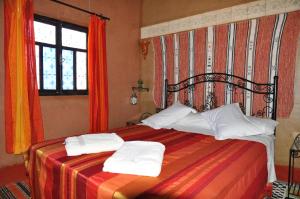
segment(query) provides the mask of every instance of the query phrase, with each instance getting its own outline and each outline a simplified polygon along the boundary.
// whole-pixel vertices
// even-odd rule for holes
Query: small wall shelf
[[[140,92],[147,91],[148,93],[149,89],[150,88],[144,87],[143,86],[143,82],[140,78],[137,82],[137,86],[136,87],[132,87],[132,91],[135,92],[135,91]]]
[[[138,87],[132,87],[132,91],[143,92],[143,91],[147,91],[148,93],[149,89],[150,88]]]

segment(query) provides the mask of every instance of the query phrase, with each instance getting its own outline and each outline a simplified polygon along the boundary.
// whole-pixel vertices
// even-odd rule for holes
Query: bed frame
[[[176,84],[168,84],[168,79],[165,80],[165,94],[164,98],[165,102],[164,104],[164,108],[167,108],[171,101],[174,92],[178,92],[184,90],[185,94],[192,92],[197,84],[208,83],[214,88],[217,82],[221,83],[226,84],[231,91],[236,92],[238,88],[242,89],[242,103],[239,104],[243,112],[245,112],[244,100],[246,91],[249,91],[256,94],[261,94],[266,104],[267,105],[260,110],[259,109],[256,113],[252,114],[259,117],[267,117],[276,120],[277,104],[278,80],[278,76],[274,76],[273,83],[257,83],[238,76],[233,75],[224,73],[207,73],[201,74],[183,80]],[[200,107],[192,107],[200,111],[204,111],[216,107],[216,98],[213,91],[208,93],[207,97],[204,104]],[[184,103],[185,105],[192,106],[188,99]]]

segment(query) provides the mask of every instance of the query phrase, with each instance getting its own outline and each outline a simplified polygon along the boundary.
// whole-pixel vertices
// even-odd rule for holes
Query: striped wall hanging
[[[252,81],[273,83],[273,76],[279,75],[278,102],[277,116],[282,117],[288,117],[292,111],[293,105],[295,67],[297,40],[299,38],[300,22],[300,11],[294,12],[286,13],[226,24],[207,27],[184,32],[177,33],[156,37],[152,39],[155,53],[155,77],[154,100],[157,107],[161,108],[165,106],[164,92],[164,79],[168,79],[169,83],[175,83],[197,74],[213,72],[219,72],[237,75]],[[187,98],[192,106],[199,107],[207,102],[208,96],[211,92],[215,93],[218,105],[227,104],[242,100],[232,90],[229,85],[219,84],[214,85],[208,82],[203,85],[199,84],[187,93],[181,92],[174,94],[172,101],[180,100],[183,103]],[[243,95],[243,103],[245,107],[245,111],[247,115],[252,115],[266,105],[259,95],[246,91]]]

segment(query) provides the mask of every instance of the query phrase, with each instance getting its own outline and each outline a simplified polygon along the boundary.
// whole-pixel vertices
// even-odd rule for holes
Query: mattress
[[[110,173],[102,171],[104,161],[114,152],[108,152],[68,157],[63,144],[64,138],[46,141],[32,146],[30,152],[29,172],[32,197],[37,198],[56,199],[60,198],[95,199],[144,198],[226,198],[259,198],[263,192],[267,181],[267,158],[265,145],[251,141],[230,139],[221,141],[216,140],[211,136],[176,131],[171,129],[165,129],[155,130],[149,127],[137,125],[113,130],[126,141],[134,140],[157,141],[163,143],[166,147],[161,174],[157,177],[149,177],[133,175]]]

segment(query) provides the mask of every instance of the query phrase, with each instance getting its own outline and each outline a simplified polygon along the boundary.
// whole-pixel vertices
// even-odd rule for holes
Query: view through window
[[[80,26],[42,16],[36,15],[34,23],[35,39],[37,81],[40,95],[83,95],[87,94],[87,28]]]

